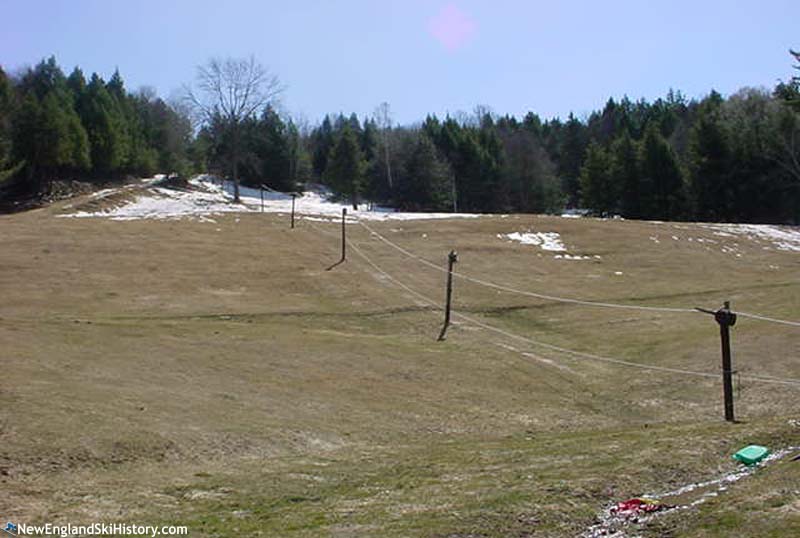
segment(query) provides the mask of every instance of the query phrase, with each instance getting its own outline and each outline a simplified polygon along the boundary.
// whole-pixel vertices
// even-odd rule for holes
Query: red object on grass
[[[612,513],[631,515],[635,515],[641,513],[649,513],[658,511],[667,507],[665,505],[649,499],[634,498],[620,502],[612,509]]]

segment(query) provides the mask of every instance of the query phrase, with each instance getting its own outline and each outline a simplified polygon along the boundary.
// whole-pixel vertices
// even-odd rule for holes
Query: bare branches
[[[389,139],[388,135],[392,125],[391,112],[389,102],[382,102],[375,110],[374,117],[380,128],[381,140],[384,151],[384,158],[386,167],[387,179],[390,192],[393,188],[393,182],[391,166]]]
[[[196,76],[198,92],[193,91],[189,86],[185,88],[186,98],[203,123],[211,122],[214,117],[220,116],[232,124],[236,125],[274,103],[285,89],[277,77],[251,56],[245,59],[221,58],[212,58],[204,65],[198,67]]]
[[[244,59],[225,58],[227,59],[212,58],[205,64],[197,68],[197,78],[198,94],[189,87],[185,88],[186,100],[191,106],[200,124],[213,125],[218,119],[222,122],[230,135],[230,146],[227,150],[234,183],[234,201],[239,202],[238,166],[241,159],[240,142],[240,127],[242,123],[276,101],[284,89],[278,78],[252,57]]]

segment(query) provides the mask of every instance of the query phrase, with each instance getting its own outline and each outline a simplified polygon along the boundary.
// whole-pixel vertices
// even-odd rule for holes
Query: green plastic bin
[[[769,449],[765,447],[757,445],[750,445],[736,452],[732,457],[737,460],[747,465],[752,465],[757,463],[764,459],[769,453]]]

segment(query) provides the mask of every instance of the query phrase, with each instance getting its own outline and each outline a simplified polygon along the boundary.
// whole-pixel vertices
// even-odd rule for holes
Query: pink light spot
[[[437,15],[430,20],[428,27],[430,34],[445,47],[448,51],[453,52],[459,49],[473,37],[476,29],[476,25],[472,19],[454,4],[450,3],[445,6]]]

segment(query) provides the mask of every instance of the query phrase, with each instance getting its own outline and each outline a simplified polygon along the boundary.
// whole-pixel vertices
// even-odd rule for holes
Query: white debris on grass
[[[94,212],[81,211],[59,216],[80,218],[91,217],[102,217],[115,220],[164,219],[178,219],[202,215],[207,216],[228,213],[253,213],[264,212],[285,214],[291,210],[292,196],[274,191],[263,191],[263,200],[261,190],[240,186],[240,204],[233,203],[233,185],[229,182],[221,185],[208,176],[199,176],[189,180],[191,190],[183,190],[151,186],[157,181],[164,178],[153,178],[144,182],[147,189],[134,200],[113,208]],[[376,206],[369,210],[367,204],[362,204],[357,211],[353,211],[351,206],[330,200],[330,194],[321,187],[298,195],[295,201],[296,214],[329,217],[341,216],[342,208],[349,208],[351,216],[367,220],[410,220],[464,218],[478,218],[481,214],[420,212],[397,212],[385,207]],[[103,197],[122,189],[103,191]]]

